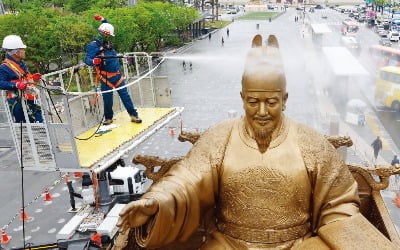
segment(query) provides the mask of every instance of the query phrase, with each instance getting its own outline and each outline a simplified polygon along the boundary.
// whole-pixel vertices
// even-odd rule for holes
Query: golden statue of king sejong
[[[173,167],[137,201],[130,202],[121,213],[119,224],[121,233],[133,227],[137,243],[146,248],[155,248],[164,246],[177,241],[185,241],[193,234],[200,224],[202,216],[209,210],[215,208],[215,228],[206,237],[201,249],[381,249],[396,249],[396,247],[362,216],[359,211],[360,202],[356,182],[333,146],[321,135],[312,129],[283,115],[288,97],[286,90],[286,81],[276,36],[269,36],[267,46],[262,46],[262,36],[258,35],[253,38],[252,47],[249,51],[243,75],[241,96],[245,112],[245,116],[220,123],[210,128],[201,136],[187,155]]]

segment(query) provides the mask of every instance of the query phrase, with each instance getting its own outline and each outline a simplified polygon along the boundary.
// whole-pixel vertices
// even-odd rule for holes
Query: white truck
[[[397,30],[393,30],[389,32],[388,37],[390,40],[391,41],[398,42],[400,37],[399,32]]]
[[[123,193],[135,194],[139,194],[144,192],[144,184],[147,180],[146,176],[144,175],[144,171],[136,167],[124,167],[118,166],[115,170],[109,173],[109,184],[112,189],[114,194]]]

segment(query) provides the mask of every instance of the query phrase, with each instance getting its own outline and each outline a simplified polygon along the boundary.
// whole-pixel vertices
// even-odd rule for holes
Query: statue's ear
[[[262,36],[258,34],[255,36],[254,37],[252,41],[252,48],[261,47],[262,45]]]
[[[270,35],[268,38],[268,42],[267,46],[278,48],[279,48],[278,40],[277,39],[275,35]],[[253,40],[254,42],[254,39]]]

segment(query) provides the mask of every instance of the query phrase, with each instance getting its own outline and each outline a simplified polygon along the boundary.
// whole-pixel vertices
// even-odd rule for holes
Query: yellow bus
[[[377,105],[381,105],[385,107],[391,108],[397,111],[400,111],[400,67],[392,66],[388,66],[380,68],[377,78],[376,82],[375,97],[375,101]]]

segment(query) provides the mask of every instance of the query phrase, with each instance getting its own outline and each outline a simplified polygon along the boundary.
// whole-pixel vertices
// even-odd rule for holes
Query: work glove
[[[101,58],[97,58],[97,57],[93,59],[93,63],[94,65],[98,65],[101,64],[102,60]]]
[[[104,17],[100,16],[102,15],[96,14],[94,17],[94,19],[98,21],[102,21],[105,20]]]
[[[35,83],[36,82],[40,81],[42,75],[40,73],[36,73],[32,75],[32,79]]]
[[[27,84],[21,81],[17,81],[15,87],[23,91],[26,90],[27,86]]]

